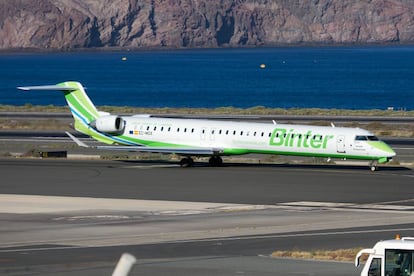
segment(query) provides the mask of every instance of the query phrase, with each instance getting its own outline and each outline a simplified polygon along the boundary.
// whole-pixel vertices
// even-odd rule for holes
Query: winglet
[[[90,146],[81,141],[70,133],[69,132],[65,132],[77,145],[81,147],[90,148]]]

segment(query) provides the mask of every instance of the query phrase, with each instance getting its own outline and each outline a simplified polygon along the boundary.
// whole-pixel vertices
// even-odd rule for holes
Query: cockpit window
[[[368,140],[367,136],[356,136],[355,140],[358,141],[367,141]]]
[[[355,140],[358,141],[379,141],[379,139],[375,136],[367,136],[359,135],[355,137]]]

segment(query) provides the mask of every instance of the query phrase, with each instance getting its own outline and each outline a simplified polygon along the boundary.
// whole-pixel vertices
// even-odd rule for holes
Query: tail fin
[[[64,93],[67,103],[74,118],[75,122],[75,129],[83,133],[88,133],[89,124],[100,116],[100,112],[96,108],[90,99],[87,95],[81,83],[73,81],[67,81],[55,85],[37,86],[18,87],[18,89],[26,91],[35,90],[48,90],[61,91]]]

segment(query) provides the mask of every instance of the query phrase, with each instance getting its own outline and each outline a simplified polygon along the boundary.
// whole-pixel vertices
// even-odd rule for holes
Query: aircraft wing
[[[81,141],[70,133],[66,131],[66,133],[79,147],[93,148],[105,150],[130,151],[128,152],[142,152],[163,153],[172,154],[201,156],[206,155],[206,156],[213,155],[217,155],[223,153],[223,149],[203,147],[186,148],[166,147],[158,147],[136,146],[95,146],[93,147],[88,145]]]
[[[112,150],[126,151],[135,152],[145,152],[160,153],[164,153],[184,155],[193,155],[200,156],[205,155],[207,156],[212,155],[216,155],[222,153],[223,151],[222,149],[204,148],[198,148],[200,147],[192,148],[179,148],[157,147],[137,146],[96,146],[97,149]]]

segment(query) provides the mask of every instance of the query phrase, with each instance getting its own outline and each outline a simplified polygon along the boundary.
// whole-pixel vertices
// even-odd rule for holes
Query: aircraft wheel
[[[180,166],[184,168],[191,167],[194,165],[194,162],[192,158],[190,157],[184,157],[186,158],[182,158],[180,162]]]
[[[376,161],[372,161],[370,164],[370,168],[372,172],[374,172],[378,170],[378,162]]]
[[[211,166],[218,167],[222,165],[223,163],[223,161],[221,157],[219,156],[212,156],[209,160],[209,165]]]

